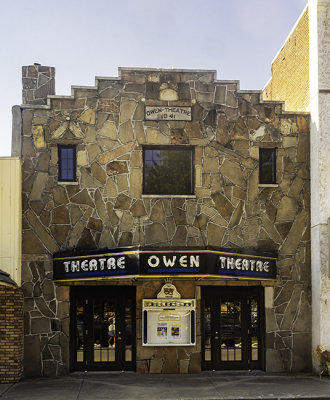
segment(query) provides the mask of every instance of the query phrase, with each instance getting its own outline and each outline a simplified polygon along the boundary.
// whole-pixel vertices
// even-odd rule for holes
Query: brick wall
[[[23,293],[21,289],[13,287],[3,286],[0,285],[0,383],[16,382],[20,380],[23,372]]]
[[[295,28],[274,60],[272,64],[272,77],[266,86],[263,91],[263,100],[272,100],[285,101],[285,111],[306,111],[309,104],[309,32],[308,8],[306,8]]]

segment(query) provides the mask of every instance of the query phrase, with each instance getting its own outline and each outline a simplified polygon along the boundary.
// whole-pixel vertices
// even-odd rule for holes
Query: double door
[[[118,287],[106,286],[108,287],[75,287],[71,288],[71,328],[70,337],[71,359],[71,370],[135,370],[135,348],[136,344],[135,335],[135,288],[122,286]]]
[[[230,369],[264,369],[264,311],[263,288],[255,287],[251,288],[239,287],[230,287],[216,288],[204,287],[202,291],[202,361],[203,369],[211,370]]]

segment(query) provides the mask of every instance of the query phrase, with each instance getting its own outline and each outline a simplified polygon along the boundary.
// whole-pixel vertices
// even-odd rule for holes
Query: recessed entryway
[[[135,312],[135,288],[122,286],[118,287],[107,286],[97,287],[82,287],[77,287],[71,288],[71,335],[70,339],[71,357],[71,370],[82,370],[86,371],[101,370],[135,370],[136,357]]]
[[[201,328],[202,336],[202,368],[206,370],[235,369],[264,369],[265,362],[264,358],[264,313],[263,288],[257,287],[250,288],[238,287],[202,287],[202,324]]]

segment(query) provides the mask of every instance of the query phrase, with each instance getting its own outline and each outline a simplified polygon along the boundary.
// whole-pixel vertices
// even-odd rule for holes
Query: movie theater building
[[[22,157],[23,200],[22,287],[24,295],[25,347],[24,376],[53,376],[79,370],[131,370],[140,373],[197,373],[203,370],[236,369],[254,369],[270,371],[302,371],[311,369],[310,217],[309,144],[309,114],[285,112],[283,103],[273,101],[263,102],[259,91],[240,91],[238,81],[217,80],[215,70],[176,70],[119,68],[119,78],[96,77],[95,87],[72,86],[72,96],[55,96],[55,68],[35,64],[23,68],[23,105],[14,107],[13,154]]]

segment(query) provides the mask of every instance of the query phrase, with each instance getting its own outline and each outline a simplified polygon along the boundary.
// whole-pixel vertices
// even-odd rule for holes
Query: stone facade
[[[23,217],[23,243],[22,286],[25,298],[25,376],[58,375],[69,372],[69,287],[53,282],[52,257],[55,252],[70,249],[98,249],[142,245],[159,247],[216,246],[227,248],[278,252],[278,277],[266,290],[266,368],[270,371],[300,371],[310,369],[311,312],[310,249],[309,115],[283,112],[281,102],[263,102],[259,91],[239,91],[238,81],[217,81],[214,71],[130,69],[121,68],[119,78],[96,78],[96,87],[73,87],[73,97],[50,96],[46,106],[22,105]],[[143,158],[142,151],[144,145],[194,145],[195,194],[191,196],[172,196],[142,195]],[[137,372],[147,372],[146,359],[151,358],[150,372],[200,372],[200,330],[197,324],[198,343],[195,349],[175,348],[141,348],[141,298],[156,296],[163,280],[133,282],[137,287]],[[77,182],[58,182],[58,144],[75,144],[77,149]],[[190,106],[192,111],[192,121],[151,121],[145,119],[145,108],[149,106]],[[277,149],[277,184],[259,185],[259,147]],[[200,298],[200,285],[230,285],[227,280],[197,282],[177,279],[176,283],[183,296]],[[263,284],[257,281],[235,281],[235,286]],[[200,309],[198,305],[197,318],[199,322]]]

